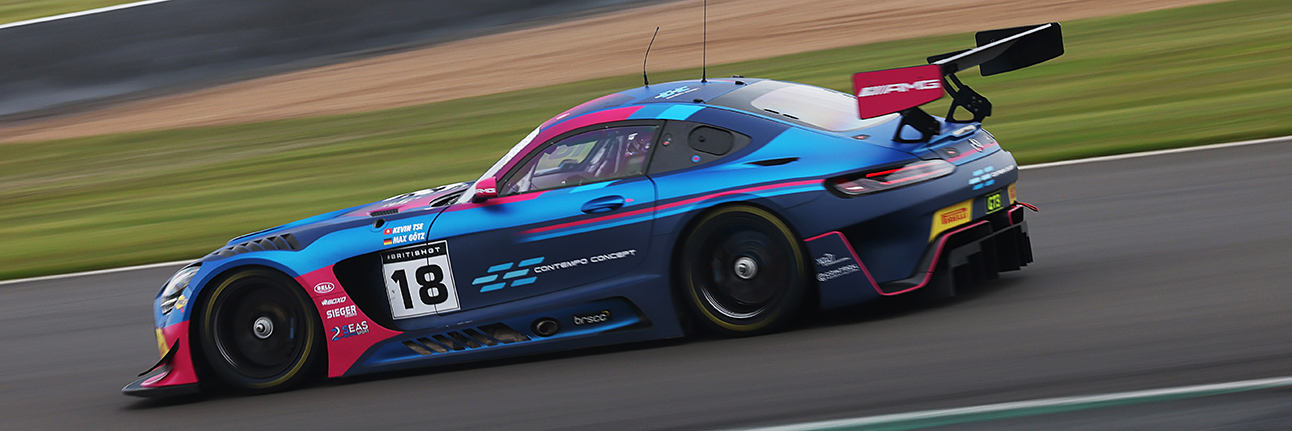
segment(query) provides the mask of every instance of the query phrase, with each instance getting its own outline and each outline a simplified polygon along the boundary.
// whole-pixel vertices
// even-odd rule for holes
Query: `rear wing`
[[[927,57],[929,65],[858,73],[853,75],[854,93],[857,97],[861,118],[870,118],[893,113],[902,113],[902,122],[895,133],[894,141],[908,143],[927,142],[941,130],[941,123],[922,110],[918,106],[940,99],[947,92],[953,97],[946,118],[946,122],[961,123],[980,122],[991,114],[992,105],[987,99],[961,82],[954,74],[977,66],[982,76],[989,76],[1028,67],[1061,56],[1064,52],[1060,23],[1047,24],[983,31],[976,34],[976,48]],[[922,135],[917,139],[903,139],[900,134],[909,125]],[[973,116],[968,119],[955,118],[957,109],[963,109]]]

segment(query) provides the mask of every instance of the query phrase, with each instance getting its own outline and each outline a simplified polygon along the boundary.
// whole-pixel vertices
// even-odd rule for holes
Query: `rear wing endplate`
[[[941,124],[918,107],[924,104],[936,100],[948,92],[953,99],[945,121],[957,123],[980,122],[991,114],[991,103],[984,97],[963,84],[954,74],[977,66],[982,76],[989,76],[1028,67],[1061,56],[1064,52],[1060,24],[1056,23],[983,31],[976,34],[977,47],[928,57],[928,65],[853,74],[853,81],[861,118],[871,118],[896,112],[903,115],[893,141],[910,143],[927,142],[940,131]],[[901,132],[909,125],[922,135],[917,139],[902,139]],[[954,115],[958,109],[963,109],[973,116],[968,119],[959,119]]]

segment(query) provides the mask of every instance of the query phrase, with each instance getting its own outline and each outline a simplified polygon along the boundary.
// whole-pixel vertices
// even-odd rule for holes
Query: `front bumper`
[[[161,329],[159,336],[161,344],[170,346],[163,354],[161,360],[151,368],[140,375],[140,378],[121,389],[124,395],[144,397],[164,397],[198,392],[198,380],[192,358],[192,350],[189,344],[188,320]]]

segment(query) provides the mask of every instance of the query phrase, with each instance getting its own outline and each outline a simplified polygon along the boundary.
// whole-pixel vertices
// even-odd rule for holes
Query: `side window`
[[[667,121],[663,129],[659,146],[654,152],[648,175],[655,175],[694,167],[721,159],[742,149],[751,142],[751,138],[741,133],[695,122],[679,121]]]
[[[500,195],[508,195],[559,188],[642,175],[658,130],[657,126],[623,126],[585,132],[562,139],[538,150],[510,173],[500,189]]]

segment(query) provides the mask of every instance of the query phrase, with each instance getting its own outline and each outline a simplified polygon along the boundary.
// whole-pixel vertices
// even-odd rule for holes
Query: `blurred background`
[[[243,233],[413,190],[475,178],[535,125],[583,101],[641,84],[642,58],[655,27],[660,28],[648,64],[652,82],[697,78],[705,55],[709,76],[738,75],[796,81],[848,91],[853,72],[923,64],[926,56],[971,47],[973,31],[1062,21],[1067,53],[1041,66],[985,79],[972,72],[960,77],[994,102],[997,111],[985,124],[1022,165],[1292,135],[1292,4],[1284,0],[1005,0],[819,0],[815,1],[709,0],[706,48],[702,46],[701,0],[510,0],[479,2],[412,0],[177,0],[128,3],[109,0],[0,0],[0,280],[197,258]],[[1095,341],[1107,334],[1126,331],[1118,345],[1129,358],[1178,354],[1185,344],[1207,352],[1208,331],[1266,332],[1270,337],[1227,346],[1230,356],[1194,361],[1204,365],[1269,359],[1248,369],[1283,372],[1282,351],[1269,351],[1285,338],[1286,249],[1277,245],[1289,213],[1284,143],[1265,153],[1219,154],[1106,167],[1024,172],[1020,189],[1062,209],[1047,219],[1052,233],[1036,232],[1040,270],[1005,285],[1045,288],[1036,277],[1097,283],[1101,298],[1121,298],[1128,278],[1163,291],[1140,291],[1125,311],[1092,298],[1064,301],[1105,310],[1066,325],[1040,318],[1029,325],[1057,331],[1093,324],[1097,331],[1076,333],[1072,348],[1050,346],[1047,336],[1029,333],[1027,340],[1047,339],[1044,350],[1016,348],[1014,355],[1038,358],[1051,351],[1098,353],[1064,366],[1123,359]],[[1163,312],[1214,317],[1216,322],[1182,324],[1163,317],[1151,331],[1126,321],[1181,284],[1205,282]],[[882,409],[874,397],[748,418],[754,424]],[[918,324],[910,312],[942,320],[940,306],[904,305],[856,328],[881,331],[880,344],[886,319]],[[953,406],[996,398],[972,391],[985,380],[969,380],[959,393],[894,406]],[[1172,384],[1174,376],[1086,388],[1079,372],[1056,395]],[[749,354],[798,344],[795,338],[764,337],[742,349]],[[1068,311],[1056,298],[1016,297],[1035,310]],[[742,421],[719,419],[661,423],[660,427],[721,427]],[[1182,339],[1150,354],[1130,348],[1165,339]],[[1003,370],[982,366],[960,371],[1009,380]],[[675,346],[643,354],[685,368],[671,353]],[[169,273],[111,283],[159,285]],[[1240,407],[1266,413],[1276,403],[1262,397]],[[1211,286],[1250,287],[1249,296],[1218,294]],[[1195,261],[1183,273],[1176,262],[1223,250],[1223,256]],[[983,365],[998,358],[976,351],[960,359]],[[692,354],[725,361],[711,342]],[[776,390],[753,377],[745,389],[757,394]],[[1027,394],[1030,380],[1010,381],[1009,390]],[[972,314],[982,300],[948,307]],[[825,384],[830,378],[804,370],[804,380]],[[1222,367],[1217,377],[1257,377]],[[812,337],[838,336],[834,322]],[[1106,272],[1110,261],[1126,267],[1119,277]],[[1151,213],[1133,213],[1140,202],[1155,202]],[[1187,429],[1197,417],[1171,416]],[[917,386],[936,393],[937,382],[924,380]],[[1234,327],[1234,316],[1247,316],[1248,327]],[[41,317],[12,314],[0,322]],[[839,354],[827,349],[812,354],[818,358]],[[927,110],[944,113],[945,99]],[[796,379],[780,375],[777,388]],[[898,362],[904,352],[885,351]],[[573,423],[555,414],[552,423]]]

